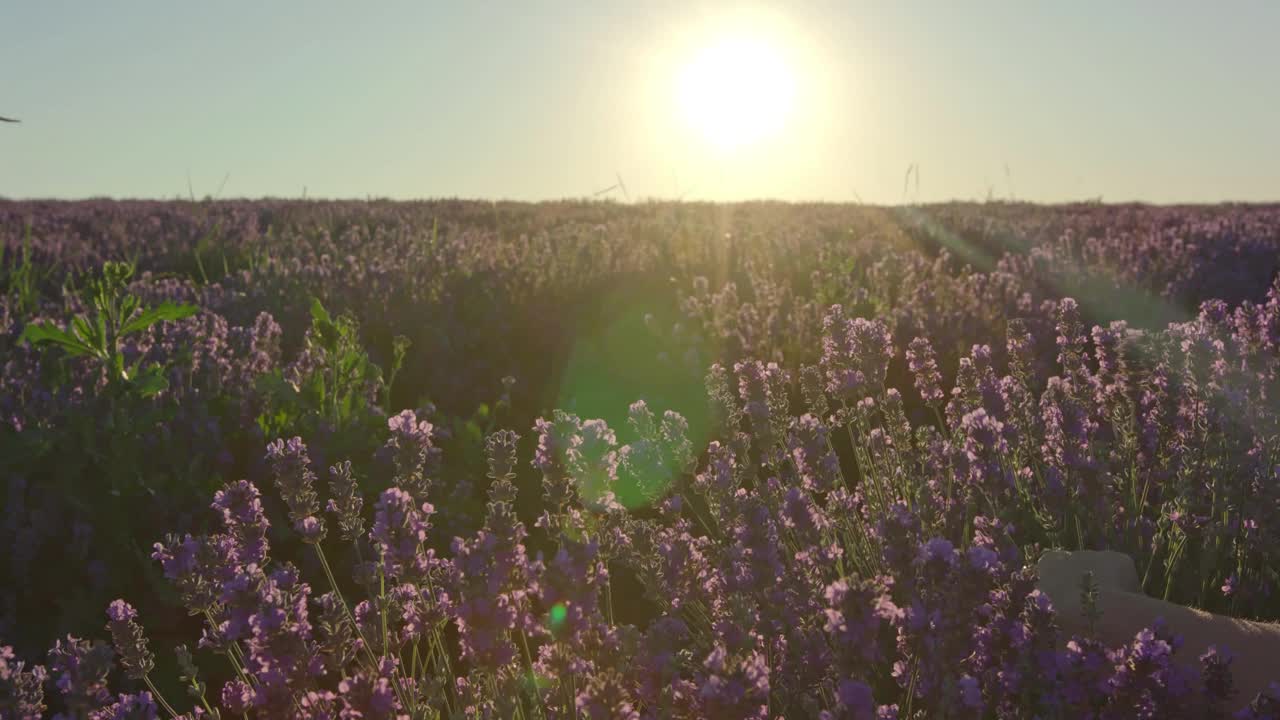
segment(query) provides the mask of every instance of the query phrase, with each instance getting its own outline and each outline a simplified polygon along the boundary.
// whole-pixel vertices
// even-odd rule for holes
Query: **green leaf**
[[[124,298],[121,307],[121,318],[129,318],[137,311],[140,306],[140,299],[133,295],[129,295]]]
[[[153,397],[170,386],[162,370],[159,366],[153,366],[138,376],[133,382],[133,386],[139,393],[142,397],[147,398]]]
[[[310,312],[314,322],[326,324],[332,324],[332,320],[329,314],[325,309],[318,298],[313,297],[311,301]]]
[[[340,326],[334,321],[317,298],[312,298],[311,307],[311,313],[313,320],[312,326],[321,347],[331,353],[336,352],[342,334]]]
[[[33,323],[26,326],[21,337],[34,345],[50,343],[60,346],[68,355],[75,356],[94,354],[94,349],[82,342],[73,335],[51,324],[45,323]]]
[[[129,374],[126,370],[123,356],[119,353],[112,353],[109,362],[111,372],[113,376],[118,377],[125,380],[129,380]]]
[[[210,283],[202,261],[201,254],[202,250],[200,244],[197,244],[197,247],[193,250],[194,257],[202,283],[206,285]]]
[[[71,333],[96,357],[105,358],[105,338],[96,332],[96,327],[92,325],[82,316],[78,315],[72,318],[70,329]]]
[[[122,336],[144,330],[160,321],[175,321],[195,315],[199,311],[198,307],[188,304],[175,304],[171,302],[166,302],[156,307],[145,310],[122,326],[119,333]]]

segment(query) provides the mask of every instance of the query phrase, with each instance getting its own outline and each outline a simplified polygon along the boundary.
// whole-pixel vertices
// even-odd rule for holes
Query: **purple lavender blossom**
[[[389,488],[381,494],[375,508],[375,521],[369,537],[381,560],[383,571],[388,578],[419,578],[428,570],[429,558],[421,549],[430,528],[429,518],[436,510],[428,503],[423,503],[419,506],[412,495],[398,488]]]
[[[364,520],[361,513],[364,503],[359,484],[353,473],[351,462],[346,460],[329,468],[330,478],[329,484],[331,496],[326,509],[337,516],[342,539],[352,541],[364,534]]]
[[[489,468],[489,477],[494,480],[514,478],[514,471],[517,461],[517,446],[520,436],[510,430],[500,430],[488,436],[485,441],[486,462]]]
[[[887,327],[881,321],[846,317],[841,305],[833,305],[823,319],[822,354],[821,365],[826,381],[826,389],[828,393],[849,403],[878,392],[882,389],[888,365],[895,353],[892,337]]]
[[[94,712],[89,715],[89,720],[157,720],[161,711],[153,699],[151,693],[144,691],[135,695],[127,694],[121,694],[113,704]]]
[[[338,685],[338,698],[342,706],[340,717],[344,720],[357,718],[371,720],[398,720],[409,715],[404,715],[391,678],[393,667],[389,661],[380,666],[377,673],[367,672],[358,673],[353,677],[343,679]]]
[[[419,419],[413,410],[405,410],[387,420],[387,425],[392,435],[381,450],[380,455],[391,463],[394,469],[393,484],[403,489],[420,502],[425,502],[431,489],[435,484],[440,462],[440,450],[434,444],[434,426],[428,421]]]
[[[98,709],[110,702],[110,693],[107,687],[107,679],[113,664],[113,653],[110,646],[100,643],[91,643],[69,635],[56,642],[48,655],[48,674],[57,690],[62,703],[73,713],[87,713]]]
[[[124,601],[119,599],[111,603],[107,610],[109,622],[107,627],[111,634],[117,654],[128,676],[133,679],[141,679],[147,676],[154,667],[154,656],[150,651],[143,631],[136,621],[137,613],[134,608]]]
[[[224,526],[235,542],[233,551],[235,564],[242,566],[262,564],[267,559],[268,547],[266,533],[270,525],[264,513],[257,488],[246,479],[226,485],[216,493],[212,507],[221,514]]]
[[[279,439],[268,445],[266,460],[271,466],[277,488],[289,509],[289,514],[295,529],[309,543],[316,543],[323,539],[325,533],[323,520],[315,516],[320,511],[320,504],[314,488],[316,477],[310,468],[310,459],[306,446],[300,437],[294,437],[286,441]]]
[[[1231,665],[1234,658],[1228,649],[1211,646],[1199,657],[1202,680],[1206,702],[1211,712],[1223,716],[1223,705],[1230,702],[1235,693],[1231,671]]]
[[[930,405],[937,405],[943,398],[943,391],[941,387],[941,375],[938,369],[933,348],[927,338],[917,337],[911,341],[906,354],[909,369],[915,380],[915,386],[925,404]]]
[[[16,720],[40,720],[45,710],[43,686],[47,678],[47,674],[43,666],[35,665],[28,670],[25,662],[17,661],[11,646],[0,646],[0,716],[12,717]]]
[[[829,428],[813,415],[806,414],[792,422],[788,440],[789,453],[795,464],[802,486],[812,491],[825,492],[835,488],[841,480],[841,471],[838,457],[832,448]]]
[[[165,543],[155,543],[151,558],[160,562],[165,578],[174,584],[181,595],[184,605],[192,611],[203,612],[212,608],[217,601],[220,592],[219,579],[221,575],[219,564],[234,551],[234,541],[229,535],[193,537],[189,534],[180,539],[175,535],[168,536]]]
[[[738,378],[738,395],[741,402],[742,414],[748,418],[752,431],[757,438],[763,451],[772,455],[775,444],[782,441],[787,423],[787,387],[790,376],[775,363],[764,363],[757,361],[735,363],[734,371]]]

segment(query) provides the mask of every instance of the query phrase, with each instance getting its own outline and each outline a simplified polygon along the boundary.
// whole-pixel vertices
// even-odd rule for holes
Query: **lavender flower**
[[[888,365],[895,353],[891,334],[881,321],[862,318],[847,318],[841,306],[833,305],[823,319],[822,356],[821,365],[826,381],[826,389],[828,393],[847,402],[855,402],[868,395],[877,393],[882,389]]]
[[[775,363],[762,363],[758,361],[735,363],[734,371],[738,378],[738,395],[742,405],[742,414],[748,418],[752,431],[759,439],[763,451],[773,453],[775,443],[782,441],[787,423],[787,387],[790,376]]]
[[[405,410],[387,420],[391,436],[380,452],[381,456],[390,460],[394,468],[393,483],[411,494],[420,502],[426,501],[428,493],[434,485],[439,463],[440,451],[434,444],[434,426],[428,421],[419,419],[413,410]]]
[[[259,492],[253,484],[245,479],[226,485],[216,493],[212,507],[221,514],[224,526],[230,536],[234,539],[233,558],[236,564],[242,566],[262,564],[266,560],[268,549],[266,533],[270,525],[263,511]]]
[[[91,643],[68,635],[64,639],[57,641],[49,653],[48,672],[62,702],[73,713],[86,714],[108,704],[110,697],[107,685],[107,677],[113,665],[113,653],[110,646],[102,643]]]
[[[550,421],[540,418],[536,421],[534,429],[538,436],[538,443],[532,465],[542,472],[543,497],[547,519],[561,515],[567,506],[576,499],[577,495],[569,469],[570,460],[569,451],[581,426],[581,422],[577,417],[558,410]]]
[[[1079,304],[1073,299],[1068,297],[1059,301],[1056,314],[1056,323],[1058,352],[1058,361],[1069,378],[1079,381],[1087,377],[1088,371],[1084,364],[1084,352],[1087,341],[1083,324],[1080,318]]]
[[[391,676],[395,670],[388,660],[380,666],[377,673],[362,672],[340,681],[338,698],[342,705],[341,718],[359,718],[373,720],[397,720],[408,715],[401,715],[403,709],[397,697]]]
[[[353,541],[364,533],[364,520],[361,514],[363,507],[363,500],[358,482],[353,474],[351,462],[346,460],[329,468],[330,479],[329,484],[331,496],[326,508],[337,516],[342,538],[348,541]]]
[[[1199,658],[1206,703],[1213,714],[1223,716],[1223,706],[1231,700],[1234,693],[1231,664],[1234,658],[1228,650],[1210,646]]]
[[[14,720],[40,720],[45,710],[43,685],[47,678],[47,674],[43,666],[33,666],[28,670],[24,662],[17,661],[11,646],[0,646],[0,716],[16,718]]]
[[[293,437],[286,442],[280,438],[268,446],[266,459],[272,468],[277,488],[289,509],[289,513],[295,528],[306,542],[314,544],[323,539],[325,532],[322,519],[315,516],[320,511],[320,504],[314,488],[315,476],[311,470],[307,448],[300,437]]]
[[[830,431],[822,422],[812,415],[806,414],[792,421],[788,444],[791,456],[799,474],[801,483],[805,488],[818,492],[827,492],[834,488],[840,481],[841,472],[838,458],[831,446]]]
[[[180,539],[175,535],[169,535],[164,543],[156,543],[151,557],[161,563],[165,578],[176,586],[186,607],[194,612],[203,612],[212,608],[218,600],[221,590],[219,582],[220,574],[219,563],[235,551],[234,541],[229,535],[193,537],[189,534]]]
[[[815,365],[803,365],[799,374],[799,383],[803,400],[811,413],[819,417],[826,416],[829,408],[825,390],[825,382],[820,368]]]
[[[90,714],[89,720],[157,720],[160,710],[154,701],[150,692],[145,691],[135,695],[121,694],[115,702],[109,706]]]
[[[144,632],[136,621],[137,613],[129,604],[122,600],[113,601],[107,611],[109,621],[107,628],[111,634],[116,651],[128,676],[133,679],[141,679],[147,676],[154,667],[154,655],[150,652]]]
[[[579,497],[593,509],[608,510],[615,505],[614,486],[617,480],[618,458],[616,435],[602,419],[582,421],[566,453],[569,473],[573,480]]]
[[[718,362],[710,366],[705,379],[705,383],[713,421],[720,427],[732,429],[737,427],[741,418],[741,411],[732,388],[728,370]]]
[[[937,405],[943,398],[943,392],[941,386],[941,375],[938,369],[933,348],[927,338],[917,337],[909,344],[906,355],[909,369],[915,379],[915,386],[924,402],[928,405]]]
[[[420,551],[430,527],[429,518],[436,510],[428,503],[416,504],[413,496],[398,488],[390,488],[381,494],[375,508],[375,522],[369,536],[381,560],[383,571],[388,578],[417,578],[427,571],[429,564],[429,555]]]
[[[516,465],[517,444],[520,436],[510,430],[502,430],[489,435],[485,441],[486,460],[489,468],[489,477],[496,481],[500,479],[508,480],[514,477],[514,469]]]
[[[228,713],[246,715],[253,706],[254,693],[251,687],[241,680],[231,680],[224,685],[220,696],[221,705]]]

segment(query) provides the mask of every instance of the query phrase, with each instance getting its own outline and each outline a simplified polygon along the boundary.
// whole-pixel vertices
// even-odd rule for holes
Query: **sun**
[[[680,71],[677,80],[678,108],[689,127],[711,145],[721,150],[733,150],[760,142],[782,131],[791,112],[795,93],[795,76],[783,53],[765,39],[744,35],[724,38],[699,50]]]

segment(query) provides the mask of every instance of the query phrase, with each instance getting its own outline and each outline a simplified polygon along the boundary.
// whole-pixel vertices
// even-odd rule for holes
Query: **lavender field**
[[[17,718],[788,718],[1280,718],[1280,669],[1223,634],[1203,643],[1154,615],[1116,637],[1105,577],[1085,577],[1056,594],[1037,572],[1049,551],[1109,550],[1133,559],[1134,595],[1256,623],[1280,623],[1280,205],[1175,206],[1005,203],[878,206],[772,203],[93,201],[0,201],[0,719]]]

